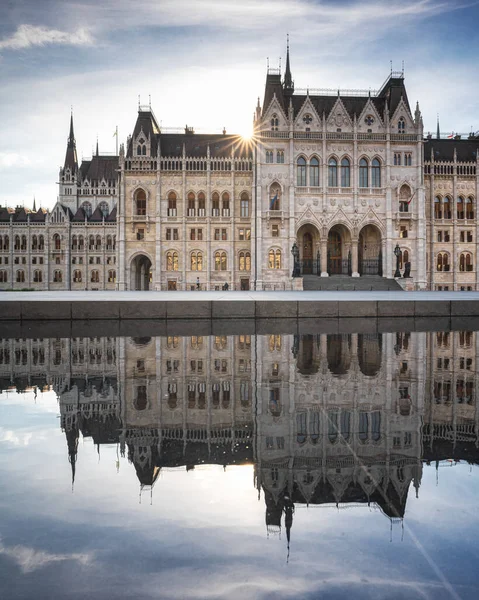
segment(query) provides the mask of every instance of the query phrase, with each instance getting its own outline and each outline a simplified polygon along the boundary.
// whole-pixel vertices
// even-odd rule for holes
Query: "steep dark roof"
[[[107,181],[116,181],[118,176],[117,171],[119,167],[119,156],[114,156],[94,155],[91,160],[83,160],[80,169],[81,179],[83,182],[86,178],[91,182],[96,181],[100,182],[103,178]]]
[[[14,210],[10,208],[6,207],[0,207],[0,222],[9,222],[11,216],[14,212]]]
[[[477,153],[479,149],[479,140],[469,139],[464,140],[446,139],[430,139],[424,141],[424,158],[427,162],[431,160],[431,151],[433,152],[435,161],[454,161],[454,150],[456,150],[458,162],[476,162],[477,157]]]
[[[283,92],[283,87],[281,81],[281,75],[278,73],[268,73],[266,78],[265,93],[263,103],[263,115],[265,111],[267,111],[275,94],[280,105],[286,113]]]
[[[245,142],[242,137],[238,135],[214,134],[209,135],[205,134],[161,134],[159,137],[161,149],[161,155],[167,157],[181,157],[183,153],[183,144],[185,148],[186,157],[198,157],[205,158],[207,155],[209,145],[210,155],[213,158],[230,158],[234,147],[235,151],[235,157],[240,158],[250,158],[252,155],[252,147],[251,143]]]
[[[16,222],[27,222],[28,218],[28,215],[31,211],[22,207],[23,208],[20,208],[15,211],[14,220]]]
[[[32,212],[30,215],[30,221],[33,222],[45,222],[46,217],[47,213],[46,209],[40,208],[39,208],[37,212]]]
[[[404,77],[400,76],[391,76],[382,87],[378,94],[377,98],[387,100],[388,104],[390,118],[392,117],[398,106],[402,97],[410,112],[410,107],[404,83]]]
[[[117,209],[116,205],[104,221],[109,222],[116,222],[117,213]]]
[[[100,206],[97,206],[97,207],[88,220],[90,221],[88,222],[102,222],[103,220],[103,213],[100,208]]]
[[[86,217],[86,214],[83,208],[81,207],[79,207],[74,216],[72,220],[74,222],[84,222]]]
[[[132,137],[129,142],[127,150],[127,157],[133,157],[133,144],[142,130],[146,137],[146,138],[150,140],[151,147],[150,145],[151,156],[157,156],[158,140],[158,136],[160,129],[153,113],[151,110],[139,110],[137,119]]]

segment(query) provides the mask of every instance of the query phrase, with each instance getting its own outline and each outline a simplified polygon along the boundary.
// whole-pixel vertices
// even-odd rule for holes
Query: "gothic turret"
[[[293,96],[294,91],[294,83],[292,79],[291,71],[290,67],[289,48],[289,37],[288,35],[287,44],[287,48],[286,67],[283,85],[283,92],[285,97]]]
[[[79,172],[76,147],[76,143],[74,135],[73,116],[71,113],[70,128],[67,144],[64,166],[60,168],[59,179],[59,193],[58,200],[62,205],[66,206],[75,213],[77,206],[77,185]]]
[[[68,136],[66,155],[65,154],[64,170],[70,169],[71,175],[76,175],[78,169],[78,165],[76,147],[76,143],[74,135],[73,120],[73,116],[71,113],[70,127],[69,138]]]

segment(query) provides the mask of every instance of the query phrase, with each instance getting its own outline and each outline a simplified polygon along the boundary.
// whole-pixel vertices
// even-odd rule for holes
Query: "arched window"
[[[191,270],[194,271],[202,271],[203,260],[202,253],[200,252],[192,252],[191,255],[191,261],[190,259],[191,266]]]
[[[61,239],[59,234],[54,234],[53,239],[54,249],[56,250],[60,250],[61,248]]]
[[[115,283],[116,281],[116,271],[114,270],[109,270],[108,273],[108,282],[111,283]]]
[[[95,243],[95,239],[93,235],[90,235],[89,238],[89,250],[92,251],[94,250]]]
[[[223,271],[227,270],[227,257],[226,252],[222,251],[217,251],[214,256],[215,260],[215,271]]]
[[[141,156],[142,152],[142,146],[139,144],[138,143],[137,150],[137,155],[140,156]]]
[[[222,216],[230,216],[230,197],[228,193],[224,192],[222,195]]]
[[[195,207],[196,201],[195,195],[193,192],[189,192],[187,197],[188,207],[188,211],[187,215],[190,216],[195,216],[196,212],[196,205]]]
[[[37,250],[38,246],[38,239],[36,235],[33,235],[32,238],[32,250],[35,251]],[[0,237],[0,239],[0,250],[2,246],[1,239]]]
[[[240,216],[244,218],[245,217],[249,217],[249,198],[248,193],[244,192],[241,194],[240,201]]]
[[[371,177],[372,175],[372,187],[377,188],[381,187],[381,166],[380,161],[376,158],[374,158],[372,162]]]
[[[62,271],[60,270],[55,270],[54,273],[53,281],[56,283],[61,283],[62,281]]]
[[[166,270],[169,271],[178,271],[178,262],[179,264],[178,252],[174,251],[168,251],[166,255]]]
[[[27,239],[26,235],[22,235],[21,240],[21,250],[26,251],[27,249]]]
[[[18,270],[16,274],[16,282],[19,283],[24,283],[25,281],[25,272],[22,270]]]
[[[337,187],[338,185],[338,175],[337,173],[338,169],[337,164],[337,160],[334,158],[330,158],[328,165],[328,186],[331,187]]]
[[[4,245],[3,247],[5,251],[8,251],[9,249],[9,237],[10,236],[6,235],[4,237]],[[43,236],[40,236],[40,240],[43,240]],[[44,247],[40,248],[38,249],[44,249],[42,248]]]
[[[446,219],[451,219],[452,217],[452,207],[451,209],[452,203],[450,196],[446,196],[443,201],[443,218]]]
[[[34,277],[33,281],[36,283],[41,283],[42,281],[42,271],[40,270],[35,270],[34,273]]]
[[[465,214],[464,211],[464,199],[461,195],[457,200],[457,219],[464,219]]]
[[[239,270],[242,271],[250,271],[251,269],[251,257],[250,252],[241,251],[239,254]]]
[[[273,162],[273,156],[274,158],[273,150],[266,150],[265,155],[267,164],[272,164]]]
[[[341,162],[341,187],[350,187],[350,162],[348,158],[343,158]]]
[[[273,184],[270,188],[270,192],[269,209],[272,210],[281,210],[281,190],[278,184]]]
[[[141,188],[135,191],[135,197],[136,215],[141,216],[145,216],[146,214],[146,192],[142,189]]]
[[[76,251],[78,247],[78,239],[76,235],[73,235],[72,238],[71,250]]]
[[[472,255],[469,253],[461,253],[460,258],[459,269],[461,272],[468,271],[468,272],[473,271],[473,264]]]
[[[39,237],[39,251],[45,250],[44,249],[44,237],[45,236],[41,235]],[[6,240],[7,246],[8,248],[8,237]]]
[[[19,251],[20,249],[20,236],[16,235],[14,238],[14,250]]]
[[[84,249],[84,240],[83,236],[80,235],[78,239],[78,249],[79,251],[83,251]]]
[[[442,219],[442,202],[440,197],[435,197],[434,204],[434,218],[437,219]]]
[[[219,194],[215,191],[212,195],[212,217],[216,217],[220,215],[220,203]]]
[[[317,157],[312,157],[310,161],[310,186],[314,187],[318,187],[320,186],[319,179],[319,161]]]
[[[82,281],[82,272],[79,270],[75,270],[73,273],[73,282],[76,283],[81,283]]]
[[[299,157],[297,161],[297,186],[306,186],[306,161],[304,157]]]
[[[199,191],[198,196],[198,215],[201,216],[206,216],[206,198],[204,193]]]
[[[446,252],[442,252],[437,255],[437,271],[446,271],[446,272],[450,270],[449,257],[449,256]]]
[[[404,117],[401,117],[398,122],[398,133],[404,133],[406,124]]]
[[[273,131],[277,131],[279,126],[279,120],[276,114],[273,114],[271,120],[271,130]]]
[[[279,249],[270,249],[269,254],[269,268],[272,269],[281,269],[281,250]]]
[[[86,201],[82,203],[81,207],[84,211],[87,217],[90,217],[92,213],[92,206],[90,202]]]
[[[284,164],[284,151],[282,150],[277,150],[276,157],[276,162],[279,164]]]
[[[95,250],[97,251],[101,250],[102,241],[101,236],[98,235],[96,238]]]
[[[362,158],[359,163],[359,187],[362,188],[368,188],[369,186],[369,176],[368,169],[369,165],[367,160],[364,158]]]
[[[0,283],[6,283],[8,282],[8,278],[7,271],[5,270],[0,270]]]
[[[466,200],[466,203],[465,218],[469,220],[474,218],[474,211],[473,198],[469,196]]]
[[[106,249],[108,250],[112,250],[112,239],[111,235],[108,235],[106,239]]]
[[[409,262],[409,254],[408,250],[401,250],[399,257],[399,261],[400,269],[404,268],[407,262]]]
[[[91,273],[91,282],[94,283],[99,283],[99,271],[97,270],[93,270]]]
[[[99,205],[100,210],[102,213],[103,217],[107,217],[109,213],[109,206],[107,202],[106,201],[102,201]]]

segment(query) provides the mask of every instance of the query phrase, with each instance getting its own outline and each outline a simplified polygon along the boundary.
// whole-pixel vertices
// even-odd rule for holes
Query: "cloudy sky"
[[[134,127],[139,95],[143,104],[150,98],[153,110],[164,127],[193,126],[198,130],[218,130],[226,126],[227,132],[248,133],[257,97],[262,97],[268,56],[271,66],[277,66],[280,56],[285,56],[286,32],[290,32],[292,71],[296,87],[379,88],[392,68],[400,70],[403,60],[410,103],[419,100],[427,130],[435,130],[438,112],[443,132],[479,130],[478,90],[479,2],[472,0],[207,0],[0,0],[3,15],[0,24],[0,205],[31,205],[34,196],[43,207],[52,207],[56,201],[58,168],[63,162],[70,115],[72,105],[79,158],[90,156],[98,135],[100,152],[115,152],[114,128],[118,125],[121,142]]]

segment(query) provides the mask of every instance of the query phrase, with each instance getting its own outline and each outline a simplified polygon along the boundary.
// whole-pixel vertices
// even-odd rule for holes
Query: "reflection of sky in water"
[[[400,522],[392,524],[377,510],[365,506],[341,509],[298,505],[294,516],[289,563],[285,533],[266,536],[264,498],[258,499],[252,466],[198,467],[188,472],[184,469],[163,470],[151,494],[145,490],[139,503],[139,487],[134,468],[125,458],[117,458],[116,445],[101,446],[99,454],[90,439],[80,440],[75,485],[72,494],[70,466],[67,459],[65,437],[59,428],[57,399],[53,393],[39,393],[35,404],[32,393],[18,394],[11,393],[1,395],[0,490],[0,596],[7,598],[69,598],[94,596],[98,598],[352,598],[477,598],[479,591],[476,563],[478,557],[477,468],[464,464],[440,468],[437,475],[434,466],[425,467],[418,500],[410,489],[403,532]]]

